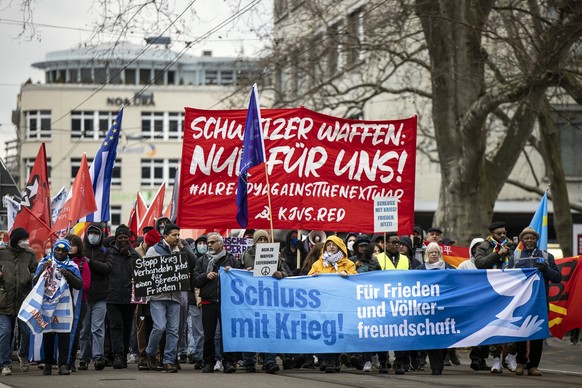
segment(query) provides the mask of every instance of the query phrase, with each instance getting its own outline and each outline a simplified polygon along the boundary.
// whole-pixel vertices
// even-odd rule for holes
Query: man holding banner
[[[539,271],[545,285],[546,297],[548,296],[549,282],[558,283],[561,281],[561,274],[555,262],[554,256],[546,251],[537,248],[538,241],[540,236],[536,230],[528,226],[520,233],[519,237],[520,241],[523,245],[523,249],[510,258],[509,265],[510,268],[537,268]],[[516,375],[523,375],[526,368],[528,372],[528,376],[542,376],[542,374],[538,369],[542,354],[543,346],[543,339],[535,339],[535,340],[516,342],[517,354],[517,367],[515,371]],[[528,343],[529,341],[529,354],[527,353]]]

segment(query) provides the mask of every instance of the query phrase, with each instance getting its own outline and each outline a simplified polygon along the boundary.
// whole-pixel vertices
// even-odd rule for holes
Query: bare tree
[[[282,34],[277,35],[277,29],[288,32],[292,23],[306,24],[307,20],[319,20],[314,16],[282,18],[275,26],[279,49],[275,51],[279,67],[291,73],[274,75],[279,105],[293,104],[300,99],[310,101],[315,108],[335,110],[349,116],[366,108],[366,104],[379,96],[395,95],[423,111],[430,108],[432,124],[420,121],[421,139],[436,139],[436,149],[429,149],[430,141],[419,142],[419,150],[440,163],[441,183],[438,207],[433,224],[442,226],[459,241],[468,242],[471,237],[480,235],[492,218],[494,204],[537,124],[550,88],[559,88],[572,92],[580,82],[579,60],[573,47],[582,37],[582,4],[575,1],[491,0],[463,0],[447,1],[419,0],[381,1],[368,1],[360,14],[365,23],[365,40],[359,38],[353,26],[358,22],[349,14],[343,25],[337,25],[337,13],[329,12],[334,2],[311,1],[301,13],[315,12],[327,27],[310,30],[311,39],[294,40]],[[567,205],[568,201],[564,180],[548,172],[555,180],[554,196]],[[292,73],[301,70],[307,72],[305,85],[284,85],[294,78]],[[552,163],[561,164],[557,147],[545,149]],[[338,42],[345,54],[342,64],[336,59]],[[315,65],[308,55],[314,51],[321,50]],[[559,218],[567,216],[562,210],[556,217],[558,225],[562,225]],[[566,226],[558,234],[565,238]]]

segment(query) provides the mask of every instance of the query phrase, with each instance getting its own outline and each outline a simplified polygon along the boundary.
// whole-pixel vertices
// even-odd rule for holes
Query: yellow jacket
[[[313,264],[311,269],[308,274],[309,276],[315,272],[322,274],[331,273],[335,273],[343,271],[347,272],[349,274],[357,274],[355,263],[345,257],[337,262],[338,268],[337,272],[333,266],[324,267],[323,262],[323,258],[321,258]]]

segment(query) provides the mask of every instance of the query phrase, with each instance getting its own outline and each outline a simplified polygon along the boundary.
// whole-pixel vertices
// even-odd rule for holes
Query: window
[[[164,181],[169,185],[173,185],[176,170],[180,163],[180,159],[141,159],[141,187],[159,187]]]
[[[126,76],[124,78],[125,82],[123,83],[128,84],[135,85],[136,83],[136,70],[134,69],[125,69],[124,75]]]
[[[143,85],[148,84],[150,81],[150,77],[151,77],[150,73],[150,69],[141,69],[139,70],[140,84]]]
[[[33,168],[36,158],[24,158],[23,160],[25,167],[25,174],[26,178],[23,184],[25,184],[29,181],[31,172]],[[50,185],[51,177],[52,162],[50,157],[47,157],[47,171],[49,182]]]
[[[221,71],[221,84],[232,84],[234,80],[234,74],[233,70],[223,70],[225,71]]]
[[[347,60],[348,64],[354,64],[363,59],[363,51],[362,49],[364,41],[364,19],[363,17],[364,13],[362,9],[359,9],[348,15],[348,33],[346,37]]]
[[[328,75],[332,76],[342,69],[343,65],[342,53],[343,49],[340,33],[341,28],[339,23],[329,27],[327,32],[328,36],[327,55],[327,65]]]
[[[114,120],[117,116],[118,112],[110,112],[98,111],[98,127],[97,138],[104,138],[106,134],[112,125]]]
[[[119,68],[110,68],[108,69],[109,73],[109,79],[111,84],[121,84],[121,74],[122,70]]]
[[[94,71],[95,83],[101,85],[106,83],[107,81],[106,77],[107,77],[105,68],[95,68]]]
[[[40,111],[24,111],[26,127],[26,140],[45,139],[51,139],[51,110],[42,110]]]
[[[558,130],[560,138],[560,144],[562,161],[566,177],[571,178],[582,178],[582,153],[580,153],[580,144],[582,144],[582,108],[577,105],[561,105],[553,107],[553,120]]]
[[[81,71],[81,83],[92,83],[92,73],[91,68],[82,68]]]
[[[122,207],[119,205],[111,205],[110,208],[110,224],[111,226],[115,225],[116,227],[122,224],[122,219],[121,221],[122,213]]]
[[[75,138],[88,137],[89,130],[93,135],[94,131],[94,111],[73,111],[71,114],[71,138]]]
[[[121,187],[121,160],[117,158],[113,169],[111,182],[111,186]],[[72,184],[77,174],[81,164],[82,158],[71,158],[71,175],[70,180]],[[90,168],[93,161],[93,159],[87,159],[89,168]]]
[[[183,118],[183,112],[142,112],[142,127],[141,138],[147,140],[179,140],[182,138]]]
[[[206,70],[205,73],[205,84],[208,85],[212,85],[217,83],[218,75],[218,71],[216,70]]]
[[[176,83],[175,80],[175,71],[168,71],[167,74],[167,84],[170,85],[174,85]]]

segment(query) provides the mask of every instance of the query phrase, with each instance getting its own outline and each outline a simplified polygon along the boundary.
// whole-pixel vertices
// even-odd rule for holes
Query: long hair
[[[442,248],[435,242],[430,242],[426,247],[424,254],[424,262],[427,263],[429,262],[429,251],[433,250],[435,247],[438,251],[439,255],[439,260],[437,261],[443,261],[442,250]]]
[[[73,234],[69,234],[66,238],[71,244],[71,246],[77,246],[78,249],[74,256],[83,256],[83,248],[84,246],[83,241],[81,237]]]
[[[311,268],[314,262],[318,260],[320,256],[320,254],[324,246],[324,242],[319,242],[315,244],[314,244],[310,251],[308,253],[300,270],[300,274],[307,274]]]

